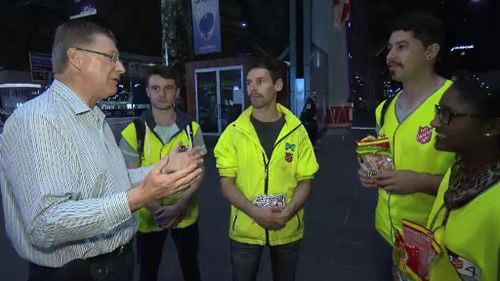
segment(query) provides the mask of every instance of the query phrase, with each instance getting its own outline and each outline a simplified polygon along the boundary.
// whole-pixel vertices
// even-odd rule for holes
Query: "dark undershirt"
[[[273,150],[274,144],[282,128],[285,123],[283,116],[282,116],[277,120],[273,122],[263,122],[258,120],[251,116],[251,121],[254,127],[259,138],[259,140],[266,153],[268,159],[270,159]]]

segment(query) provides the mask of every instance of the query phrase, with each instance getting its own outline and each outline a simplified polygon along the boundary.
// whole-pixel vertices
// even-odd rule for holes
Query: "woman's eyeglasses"
[[[444,125],[449,125],[451,121],[453,118],[462,117],[468,117],[466,118],[473,117],[480,117],[481,115],[482,114],[470,113],[459,113],[451,112],[449,109],[440,107],[437,103],[435,106],[435,112],[438,117],[439,121]]]

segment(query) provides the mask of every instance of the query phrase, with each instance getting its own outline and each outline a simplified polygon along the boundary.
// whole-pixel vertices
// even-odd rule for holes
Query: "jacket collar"
[[[284,126],[280,134],[280,136],[288,133],[293,130],[297,127],[301,125],[300,120],[289,110],[277,102],[276,107],[278,112],[282,113],[285,120]],[[233,125],[239,129],[243,130],[248,134],[254,135],[254,133],[256,137],[256,133],[252,123],[250,119],[254,107],[250,106],[234,121]]]
[[[176,118],[175,123],[178,127],[181,130],[185,128],[191,121],[189,116],[185,113],[178,110],[178,109],[174,108],[174,110],[176,114]],[[141,117],[147,124],[149,128],[154,129],[157,125],[154,119],[151,108],[145,111],[144,112]]]
[[[192,122],[190,118],[186,113],[182,112],[175,108],[174,107],[174,111],[176,112],[176,118],[175,123],[179,129],[179,130],[176,134],[171,137],[172,138],[176,136],[183,131],[186,127],[188,125]],[[151,131],[158,139],[158,140],[162,140],[161,139],[156,133],[154,129],[157,125],[154,119],[151,109],[147,109],[149,110],[144,111],[140,118],[144,121],[145,121],[148,127]]]
[[[92,110],[76,93],[63,83],[55,78],[50,88],[51,90],[56,93],[63,101],[67,103],[69,107],[73,110],[74,114],[77,115],[88,112]],[[96,108],[94,105],[94,109]]]

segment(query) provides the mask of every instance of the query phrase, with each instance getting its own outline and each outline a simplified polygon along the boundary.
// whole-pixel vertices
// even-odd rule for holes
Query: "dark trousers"
[[[185,281],[197,281],[201,280],[199,268],[198,251],[199,253],[199,241],[198,224],[196,223],[185,228],[171,229],[171,233],[176,247],[180,265]],[[138,232],[136,236],[140,277],[140,281],[156,281],[158,276],[159,266],[161,262],[163,246],[168,234],[169,230],[167,229],[158,232],[146,233]]]
[[[241,243],[231,240],[231,259],[233,275],[233,281],[255,281],[257,276],[259,264],[264,246]],[[299,255],[300,241],[299,241],[288,244],[276,246],[269,246],[270,254],[271,258],[273,279],[275,281],[291,281],[295,280],[296,269]]]
[[[373,265],[376,276],[376,280],[383,281],[394,280],[392,272],[393,267],[394,267],[392,259],[392,247],[378,232],[374,230],[372,235],[371,248],[372,265]]]
[[[51,268],[29,263],[29,274],[28,281],[132,281],[134,276],[134,257],[131,242],[125,246],[121,247],[110,253],[83,260],[83,259],[74,260],[58,268]]]

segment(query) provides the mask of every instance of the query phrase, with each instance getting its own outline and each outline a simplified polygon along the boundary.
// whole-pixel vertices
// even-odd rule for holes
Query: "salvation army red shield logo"
[[[293,158],[293,154],[291,153],[286,152],[285,156],[285,160],[288,162],[292,162]]]
[[[419,129],[417,133],[416,139],[419,143],[424,144],[428,143],[431,140],[432,136],[432,131],[433,131],[432,127],[428,126],[423,126],[425,127],[419,126]]]

